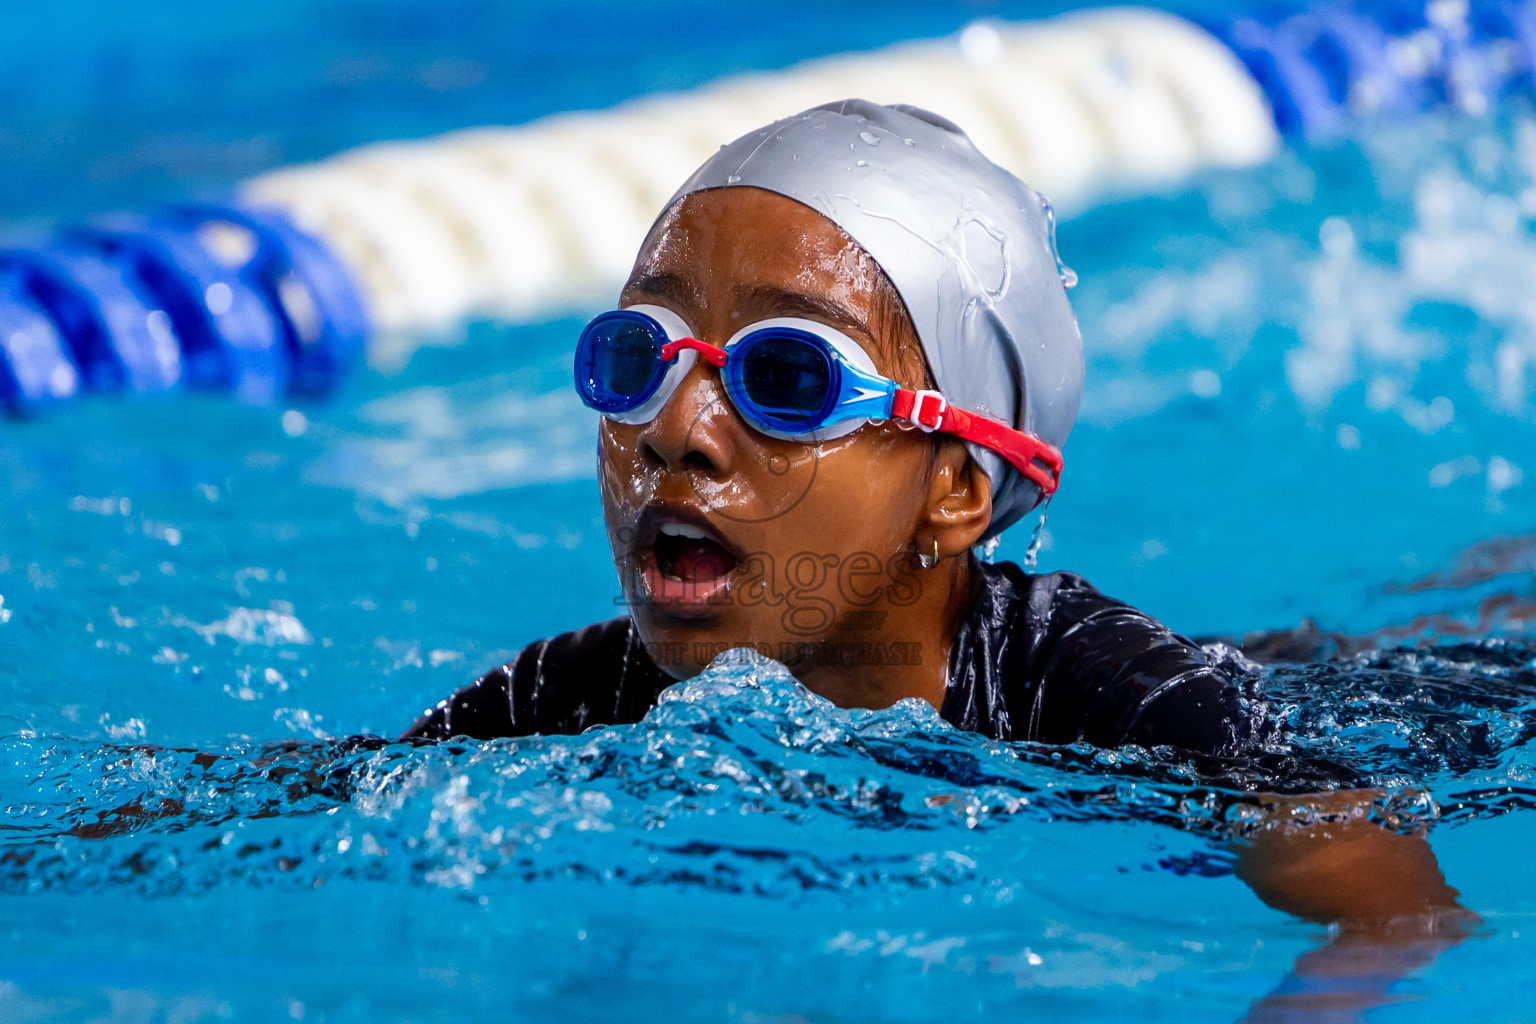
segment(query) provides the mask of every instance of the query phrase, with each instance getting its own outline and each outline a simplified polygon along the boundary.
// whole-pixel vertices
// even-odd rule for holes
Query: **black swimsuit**
[[[999,739],[1066,743],[1081,741],[1104,747],[1165,745],[1206,754],[1236,754],[1248,745],[1254,732],[1239,683],[1202,649],[1138,610],[1104,595],[1074,573],[1030,576],[1014,564],[979,565],[981,587],[951,647],[942,717],[954,725]],[[442,738],[460,736],[482,739],[533,734],[574,734],[596,725],[630,724],[639,721],[673,680],[650,659],[627,616],[530,644],[516,658],[438,704],[407,730],[406,737]]]

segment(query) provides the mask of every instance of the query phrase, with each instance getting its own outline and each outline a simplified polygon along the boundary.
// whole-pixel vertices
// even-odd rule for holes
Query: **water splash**
[[[8,824],[0,852],[0,892],[123,890],[155,895],[195,892],[232,884],[310,888],[345,879],[379,879],[464,890],[543,879],[686,888],[778,898],[817,892],[838,898],[887,900],[900,892],[952,886],[984,893],[1021,882],[982,870],[990,850],[1029,822],[1144,823],[1213,841],[1239,834],[1261,816],[1256,792],[1374,785],[1384,791],[1369,813],[1391,827],[1411,829],[1436,820],[1466,821],[1536,805],[1527,742],[1536,732],[1536,677],[1529,648],[1505,643],[1379,652],[1318,665],[1261,668],[1226,648],[1212,651],[1246,676],[1276,726],[1265,748],[1246,758],[1190,758],[1166,751],[998,743],[951,728],[925,703],[909,699],[879,711],[839,709],[797,684],[783,667],[745,651],[725,655],[701,676],[670,689],[640,725],[594,729],[580,736],[414,745],[368,738],[203,752],[19,736],[3,740]]]

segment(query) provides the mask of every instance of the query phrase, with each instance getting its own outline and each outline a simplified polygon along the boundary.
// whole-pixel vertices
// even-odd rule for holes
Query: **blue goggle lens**
[[[736,403],[744,412],[775,430],[786,431],[807,431],[818,427],[824,419],[833,385],[834,367],[822,346],[799,336],[771,334],[751,341],[740,354],[732,353],[732,360],[739,360],[733,375],[743,401]]]
[[[653,328],[634,314],[599,319],[588,326],[579,343],[575,368],[578,388],[587,404],[603,411],[617,412],[636,407],[644,402],[654,390],[664,370],[660,361],[662,342]]]

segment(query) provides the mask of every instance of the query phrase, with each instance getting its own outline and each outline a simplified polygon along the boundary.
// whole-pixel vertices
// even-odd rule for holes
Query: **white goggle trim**
[[[641,405],[627,411],[603,413],[609,420],[632,425],[642,424],[654,419],[697,360],[697,352],[685,348],[668,367],[655,392]],[[665,307],[647,304],[636,304],[621,309],[648,315],[660,325],[668,341],[693,336],[690,328],[678,314]]]

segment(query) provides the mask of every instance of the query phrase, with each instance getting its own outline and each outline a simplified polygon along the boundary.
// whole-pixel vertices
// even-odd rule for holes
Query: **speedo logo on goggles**
[[[844,436],[867,422],[898,418],[926,432],[941,431],[996,451],[1049,496],[1057,489],[1062,466],[1061,452],[1041,439],[985,416],[952,407],[937,391],[905,389],[877,372],[867,352],[848,336],[823,324],[799,318],[772,318],[746,326],[720,348],[693,337],[681,317],[662,306],[638,305],[597,315],[583,330],[575,354],[575,384],[585,404],[614,420],[635,425],[653,419],[700,356],[718,368],[731,403],[753,428],[775,438],[813,442]]]

